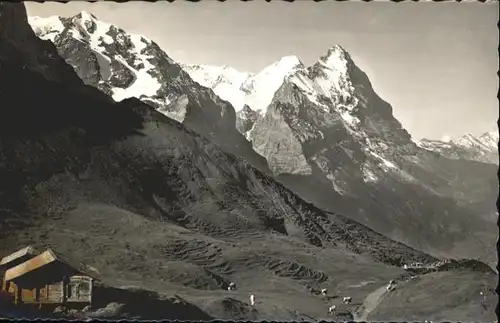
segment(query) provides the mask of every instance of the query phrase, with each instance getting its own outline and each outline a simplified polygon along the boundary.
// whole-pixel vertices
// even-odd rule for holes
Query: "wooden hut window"
[[[78,297],[83,296],[89,295],[90,293],[89,283],[87,282],[83,282],[79,284],[78,289]]]
[[[72,283],[68,285],[68,298],[71,298],[76,299],[89,294],[89,287],[87,283],[79,282],[81,283],[76,282],[72,282]]]

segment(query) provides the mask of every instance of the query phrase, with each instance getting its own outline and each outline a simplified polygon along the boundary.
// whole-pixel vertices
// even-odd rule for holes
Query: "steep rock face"
[[[0,30],[0,36],[4,40],[0,44],[0,57],[4,63],[19,65],[26,69],[35,71],[51,81],[60,81],[68,82],[72,85],[78,85],[83,82],[75,76],[70,66],[64,64],[61,66],[62,59],[52,51],[53,45],[49,42],[38,39],[27,23],[27,19],[25,9],[18,9],[4,4],[0,19],[0,23],[2,27]]]
[[[334,46],[311,67],[300,69],[286,77],[284,83],[276,93],[264,117],[257,120],[249,136],[255,150],[267,159],[273,173],[285,183],[308,200],[330,210],[339,210],[383,233],[418,248],[437,254],[480,256],[495,261],[488,253],[493,251],[496,235],[489,221],[483,221],[494,213],[497,188],[494,168],[471,162],[441,158],[417,146],[401,125],[392,115],[392,108],[375,93],[367,77],[354,63],[347,52],[339,46]],[[460,247],[464,240],[470,242],[470,248]],[[484,245],[489,247],[485,252]]]
[[[494,164],[498,165],[499,161],[498,147],[499,137],[498,132],[487,132],[479,136],[475,136],[470,133],[458,138],[453,138],[447,141],[443,141],[423,139],[417,142],[419,146],[430,151],[433,151],[445,157],[453,159],[462,159],[475,161]]]
[[[267,171],[266,161],[253,151],[250,143],[235,128],[236,114],[230,103],[222,100],[210,89],[204,87],[195,82],[165,53],[161,50],[155,42],[138,35],[129,34],[116,26],[100,21],[94,16],[84,11],[69,18],[54,16],[46,18],[30,17],[29,22],[37,35],[41,38],[53,42],[57,48],[58,52],[75,70],[85,84],[98,88],[118,101],[131,97],[135,97],[155,107],[159,111],[173,119],[184,124],[217,143],[227,151],[243,158],[261,170]]]

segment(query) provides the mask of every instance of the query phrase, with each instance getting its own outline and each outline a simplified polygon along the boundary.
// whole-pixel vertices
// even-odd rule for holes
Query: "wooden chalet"
[[[6,282],[4,278],[5,272],[9,269],[18,265],[30,259],[39,254],[36,249],[31,246],[28,246],[13,253],[5,257],[0,260],[0,291],[6,291]]]
[[[2,290],[14,296],[14,304],[35,304],[39,306],[52,304],[55,305],[65,304],[75,306],[83,306],[92,304],[92,287],[96,279],[94,274],[90,273],[84,265],[73,263],[50,249],[46,251],[7,269],[3,276],[3,282]],[[15,258],[11,255],[7,257]]]

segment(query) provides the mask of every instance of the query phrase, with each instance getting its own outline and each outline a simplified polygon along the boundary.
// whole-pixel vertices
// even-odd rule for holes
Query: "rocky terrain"
[[[89,316],[147,319],[186,319],[285,320],[352,319],[363,304],[381,303],[363,310],[362,317],[391,316],[392,310],[377,298],[373,303],[370,295],[393,279],[403,282],[409,274],[400,266],[410,262],[435,263],[437,258],[385,237],[363,225],[337,213],[325,211],[307,202],[273,178],[183,124],[158,112],[156,108],[131,97],[118,102],[95,87],[84,83],[70,65],[58,55],[58,50],[50,41],[37,38],[28,24],[24,5],[0,2],[0,190],[0,257],[29,244],[40,249],[49,247],[97,269],[105,285],[113,287],[105,292],[107,305]],[[409,296],[398,298],[389,304],[409,310],[419,305],[414,299],[445,299],[441,312],[446,311],[446,317],[463,317],[462,306],[472,309],[477,320],[494,320],[494,297],[483,307],[476,292],[492,285],[497,277],[494,273],[459,267],[452,270],[435,282],[431,294],[426,287],[427,275],[412,284]],[[447,298],[449,287],[465,275],[475,276],[462,282],[468,297]],[[423,320],[434,315],[423,307],[411,313],[415,319]],[[329,317],[327,311],[330,304],[338,304],[339,312]],[[327,298],[317,294],[318,288],[328,288]],[[352,304],[342,304],[342,296],[352,296]],[[256,305],[249,305],[249,294],[256,294]],[[237,290],[227,291],[228,282],[236,282]],[[149,307],[137,306],[138,299],[149,303]]]
[[[117,101],[128,98],[135,97],[152,106],[167,116],[184,124],[213,141],[227,151],[243,158],[261,170],[268,171],[266,160],[253,151],[251,145],[236,129],[236,117],[234,109],[229,103],[221,99],[210,89],[199,85],[154,42],[143,36],[128,33],[114,25],[100,21],[90,13],[82,12],[70,18],[54,16],[46,18],[30,17],[29,22],[36,34],[42,39],[49,40],[55,44],[60,56],[73,67],[80,78],[87,84],[99,89]]]
[[[475,136],[470,133],[458,138],[452,138],[447,141],[442,141],[424,139],[417,142],[417,145],[425,149],[435,152],[441,156],[453,159],[463,159],[476,161],[486,163],[499,164],[499,156],[498,152],[499,136],[499,132],[487,132],[479,136]]]
[[[236,127],[239,132],[243,134],[248,138],[249,132],[253,127],[253,126],[258,119],[262,117],[262,115],[259,111],[255,111],[251,109],[248,105],[245,105],[241,110],[237,112]]]
[[[249,133],[257,119],[263,116],[275,93],[282,84],[286,76],[300,68],[302,64],[296,56],[286,56],[255,74],[240,72],[228,66],[219,67],[206,65],[182,64],[181,66],[195,81],[204,86],[212,89],[219,97],[232,103],[237,112],[237,129],[249,139]]]
[[[257,152],[266,158],[275,177],[306,199],[325,209],[340,212],[390,237],[436,255],[478,257],[494,265],[497,259],[494,253],[498,230],[490,224],[497,222],[496,204],[498,185],[495,166],[474,162],[473,155],[489,158],[498,152],[494,136],[484,136],[474,141],[457,140],[457,145],[468,146],[460,154],[437,153],[424,141],[416,143],[393,115],[391,106],[375,93],[366,74],[358,68],[345,49],[335,45],[315,63],[306,68],[297,57],[275,77],[268,80],[259,73],[262,84],[272,84],[276,91],[273,96],[255,106],[261,117],[252,112],[252,105],[247,106],[239,114],[240,131],[246,135]],[[218,75],[213,67],[189,65],[187,70],[195,80],[213,88],[218,95],[225,95],[230,102],[231,97],[220,89],[220,83],[211,83],[208,74]],[[279,61],[262,71],[267,71],[279,65]],[[216,78],[220,80],[231,79],[231,75]]]

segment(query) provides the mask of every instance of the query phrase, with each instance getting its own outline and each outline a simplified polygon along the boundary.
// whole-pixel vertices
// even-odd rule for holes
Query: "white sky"
[[[317,3],[310,1],[297,1],[293,3],[278,1],[267,2],[259,0],[253,2],[229,1],[223,3],[209,0],[193,3],[178,0],[172,3],[166,2],[72,2],[65,4],[50,2],[41,3],[25,2],[29,15],[47,16],[54,15],[70,16],[84,10],[92,13],[100,19],[117,25],[129,32],[142,34],[158,43],[173,60],[185,63],[229,65],[243,71],[256,72],[285,55],[296,55],[306,64],[311,64],[334,44],[340,44],[350,53],[356,63],[366,72],[378,94],[392,105],[395,115],[415,138],[440,139],[445,136],[458,136],[468,132],[476,134],[497,129],[498,109],[497,93],[498,89],[498,14],[499,6],[497,2],[482,3],[386,2],[342,2],[328,1]]]

